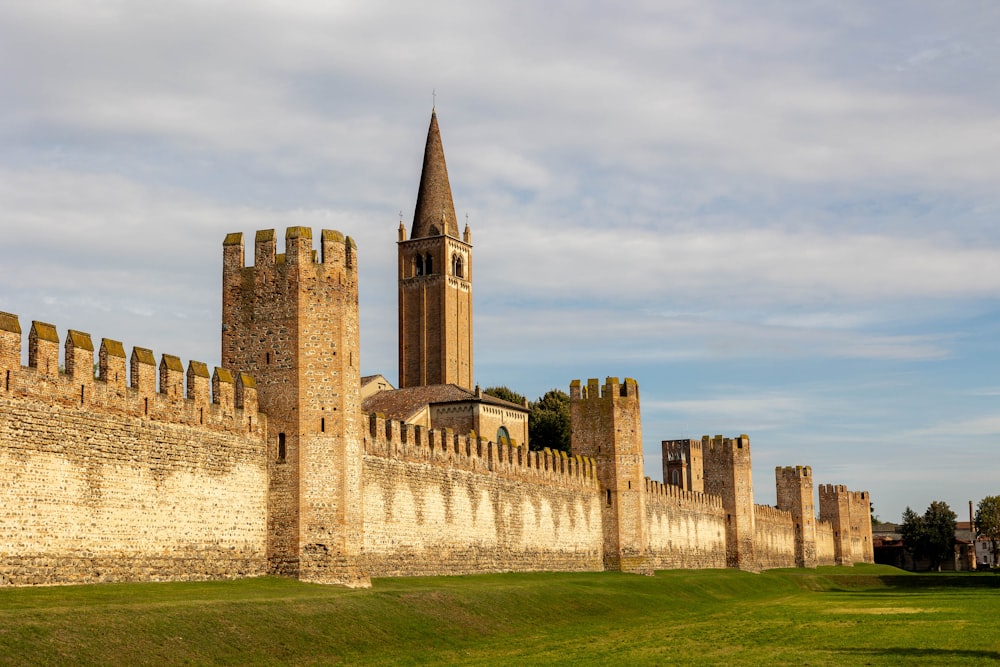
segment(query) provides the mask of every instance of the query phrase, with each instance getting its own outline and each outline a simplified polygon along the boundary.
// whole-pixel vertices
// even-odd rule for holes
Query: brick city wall
[[[720,497],[684,490],[674,485],[668,485],[646,478],[647,553],[654,569],[694,568],[726,568],[725,547],[725,514]]]
[[[105,339],[100,348],[100,378],[93,378],[94,351],[88,334],[72,331],[67,334],[65,372],[59,372],[59,341],[54,326],[35,322],[29,336],[29,367],[20,367],[20,327],[14,315],[0,315],[0,585],[20,585],[145,580],[183,580],[256,576],[266,572],[265,538],[267,474],[264,459],[264,417],[257,414],[253,380],[218,369],[210,381],[205,364],[190,362],[186,382],[179,359],[163,354],[159,370],[160,388],[156,388],[157,370],[150,350],[133,349],[131,371],[133,386],[125,386],[126,362],[122,344]]]
[[[791,513],[771,506],[754,504],[754,550],[758,569],[765,569],[787,567],[795,567],[796,537],[794,520]]]
[[[834,539],[834,532],[832,524],[828,521],[817,520],[815,523],[816,539],[816,561],[818,566],[836,565]]]
[[[429,430],[371,416],[364,457],[364,570],[371,576],[389,576],[547,570],[602,570],[602,525],[594,461],[553,451],[531,452],[445,431]]]

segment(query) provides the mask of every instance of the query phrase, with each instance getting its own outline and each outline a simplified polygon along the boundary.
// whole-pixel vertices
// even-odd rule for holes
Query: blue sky
[[[25,328],[35,319],[208,363],[218,363],[221,242],[227,232],[296,225],[340,229],[358,240],[360,261],[363,371],[396,377],[395,242],[400,210],[411,221],[433,89],[458,213],[473,230],[476,378],[483,386],[506,384],[533,398],[576,379],[635,376],[641,387],[647,474],[660,479],[659,440],[713,434],[752,436],[757,502],[774,503],[774,465],[811,464],[817,481],[868,489],[883,520],[940,498],[965,518],[968,501],[1000,493],[1000,193],[996,181],[1000,168],[1000,6],[993,2],[430,2],[403,8],[394,2],[150,2],[6,0],[0,7],[0,309],[18,314]]]

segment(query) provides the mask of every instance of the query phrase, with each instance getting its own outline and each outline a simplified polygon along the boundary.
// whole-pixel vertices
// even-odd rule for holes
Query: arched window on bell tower
[[[455,277],[460,278],[464,278],[463,271],[463,263],[461,255],[454,253],[452,260],[452,272]]]
[[[424,275],[424,263],[423,256],[418,254],[414,259],[414,276],[420,276]]]
[[[430,253],[425,256],[424,265],[424,270],[426,275],[430,275],[433,274],[433,264],[432,257]]]

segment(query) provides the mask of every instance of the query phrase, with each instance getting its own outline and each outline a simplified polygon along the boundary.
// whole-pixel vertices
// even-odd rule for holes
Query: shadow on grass
[[[881,656],[902,658],[919,661],[920,658],[949,659],[947,658],[1000,661],[1000,652],[995,651],[977,650],[920,648],[902,647],[885,647],[881,648],[828,648],[834,654],[844,654],[858,656],[859,660],[862,656],[877,657]]]
[[[1000,577],[995,575],[971,574],[920,574],[894,575],[828,575],[829,582],[844,591],[878,588],[901,589],[907,590],[941,588],[955,588],[1000,589]]]

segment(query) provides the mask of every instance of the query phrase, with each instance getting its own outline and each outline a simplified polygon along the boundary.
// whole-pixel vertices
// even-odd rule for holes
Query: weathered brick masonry
[[[632,378],[570,383],[571,455],[492,442],[505,415],[479,419],[484,433],[457,433],[394,421],[361,412],[357,247],[338,231],[289,227],[282,252],[274,229],[255,233],[252,264],[246,263],[243,233],[228,234],[223,243],[221,364],[210,376],[207,365],[163,354],[158,365],[151,350],[135,347],[128,360],[121,342],[103,339],[94,376],[94,347],[88,333],[67,331],[60,371],[60,338],[54,326],[35,321],[28,334],[28,366],[21,367],[22,333],[17,316],[0,312],[0,585],[220,578],[280,574],[317,582],[364,586],[375,576],[545,570],[617,570],[647,574],[658,568],[736,567],[745,569],[873,562],[868,494],[828,484],[819,487],[819,519],[814,508],[812,471],[804,466],[776,469],[778,507],[754,505],[749,436],[663,441],[664,484],[645,478],[639,388]],[[472,347],[471,232],[459,233],[435,114],[431,124],[411,238],[399,231],[400,331],[400,385],[411,388],[437,383],[474,387]],[[454,427],[460,415],[440,408],[439,424]]]
[[[59,373],[59,342],[54,326],[35,322],[29,335],[29,367],[20,367],[21,334],[17,317],[0,313],[0,545],[0,585],[10,585],[247,577],[265,573],[266,470],[263,456],[266,421],[257,411],[253,380],[216,368],[213,397],[206,365],[191,361],[186,378],[178,359],[164,354],[159,368],[160,392],[156,388],[157,369],[151,351],[135,348],[130,366],[134,385],[126,387],[126,360],[121,343],[105,339],[101,345],[99,378],[93,377],[94,351],[88,334],[70,330],[65,342],[65,373]]]

